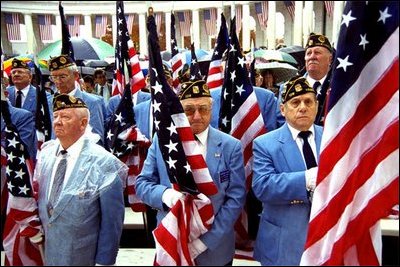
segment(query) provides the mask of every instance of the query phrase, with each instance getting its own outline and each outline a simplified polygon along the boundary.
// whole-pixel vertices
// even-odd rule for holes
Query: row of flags
[[[378,248],[374,247],[379,237],[376,225],[380,219],[386,217],[393,206],[398,203],[398,139],[398,105],[399,101],[398,84],[398,10],[397,2],[378,2],[374,3],[348,2],[344,11],[337,51],[333,66],[334,69],[322,144],[317,182],[311,214],[309,231],[302,263],[308,265],[377,264],[380,257]],[[222,54],[227,53],[227,64],[223,74],[220,129],[242,140],[246,167],[246,180],[251,176],[251,140],[263,132],[258,107],[243,61],[237,37],[236,20],[232,19],[228,38],[226,23],[222,23],[211,62],[210,71],[222,60]],[[148,21],[149,33],[150,81],[153,88],[152,101],[161,101],[156,107],[169,108],[156,111],[154,118],[159,121],[157,132],[163,142],[187,142],[185,148],[195,140],[188,131],[188,123],[183,123],[185,116],[177,99],[167,84],[163,73],[154,16],[149,16]],[[28,154],[21,160],[10,157],[18,152],[13,149],[23,149],[23,145],[15,145],[18,140],[18,131],[14,130],[8,135],[5,149],[7,176],[12,192],[29,192],[32,186],[27,185],[33,170]],[[120,47],[116,49],[117,66],[127,77],[119,82],[124,86],[117,90],[122,94],[119,111],[132,110],[131,106],[125,106],[131,99],[135,69],[134,51],[130,55],[128,43],[122,45],[127,30],[122,1],[117,1],[117,12],[123,22],[119,37]],[[133,114],[114,117],[114,125],[128,125],[123,129],[110,132],[110,140],[120,140],[121,144],[133,143],[132,147],[145,148],[148,144],[137,129]],[[9,265],[20,265],[19,261],[9,261],[21,257],[19,251],[38,260],[38,249],[27,246],[21,247],[15,242],[9,241],[8,254]],[[183,210],[196,208],[191,199],[186,202],[179,202],[159,231],[168,231],[170,224],[178,219],[177,214]],[[189,192],[197,192],[199,180],[194,177],[178,181],[171,176],[171,180],[179,189],[189,185]],[[168,263],[178,265],[192,262],[187,253],[183,253],[183,258],[174,258],[172,263],[165,258],[155,258],[158,264]],[[30,214],[27,218],[35,218],[35,207],[19,201],[16,207]],[[34,235],[39,223],[34,219],[24,221],[27,232]],[[129,159],[123,159],[128,165],[141,166],[139,150]],[[185,167],[184,160],[189,155],[178,146],[181,151],[176,161],[168,160],[171,165],[181,160],[180,168]],[[26,177],[26,186],[17,186],[12,183],[17,176]],[[166,245],[186,243],[158,240],[157,244],[166,250]],[[180,128],[179,135],[171,139],[170,130],[175,127]],[[130,167],[131,178],[135,179],[138,170]],[[111,141],[112,152],[121,157]],[[63,44],[63,50],[68,48],[68,39]],[[249,137],[246,131],[251,131],[255,136]],[[360,36],[361,40],[355,40],[352,36]],[[10,238],[15,231],[7,231]],[[28,195],[29,201],[33,200],[34,195]],[[41,264],[31,261],[29,265]],[[15,221],[9,227],[16,227]],[[174,52],[177,47],[171,46]],[[168,101],[175,105],[167,105]]]

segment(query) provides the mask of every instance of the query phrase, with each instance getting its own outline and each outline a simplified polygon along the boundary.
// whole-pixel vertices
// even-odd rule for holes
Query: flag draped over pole
[[[267,27],[268,17],[268,1],[262,1],[264,2],[255,3],[255,9],[258,19],[261,29],[265,31]]]
[[[38,266],[43,265],[43,261],[39,246],[43,239],[43,232],[38,213],[37,205],[32,186],[32,180],[34,167],[26,146],[22,141],[19,135],[18,129],[12,123],[7,101],[2,101],[1,110],[6,125],[5,132],[5,150],[7,161],[6,169],[7,185],[9,193],[3,237],[3,245],[5,253],[5,266]]]
[[[52,15],[50,14],[44,14],[42,15],[38,15],[38,21],[40,33],[40,37],[42,41],[54,40],[53,39],[52,32]]]
[[[116,95],[121,94],[122,96],[126,84],[130,81],[131,87],[131,93],[133,94],[137,92],[146,85],[144,76],[141,70],[139,62],[139,57],[137,54],[132,41],[128,33],[126,18],[124,14],[124,6],[123,1],[117,1],[116,5],[117,21],[117,38],[115,52],[115,73],[112,88],[112,95]]]
[[[4,18],[6,26],[8,39],[11,40],[21,40],[20,22],[19,15],[18,13],[5,13],[4,15],[5,17]]]
[[[217,9],[215,8],[211,8],[209,9],[205,9],[204,12],[204,17],[206,33],[208,36],[212,36],[216,35],[216,31],[217,27],[216,28],[217,22]]]
[[[191,257],[188,248],[188,243],[207,231],[211,226],[214,219],[213,208],[208,196],[217,193],[217,189],[211,177],[206,164],[195,139],[189,123],[178,98],[168,84],[163,71],[159,45],[154,16],[150,14],[147,20],[147,27],[149,34],[148,44],[149,48],[149,68],[152,91],[153,114],[158,141],[171,183],[175,189],[185,193],[185,200],[180,200],[175,204],[153,232],[156,244],[156,254],[155,265],[194,265],[194,261]]]
[[[393,206],[399,203],[399,83],[398,75],[399,71],[399,15],[399,6],[397,2],[354,2],[348,1],[344,9],[332,76],[332,86],[328,99],[327,112],[321,146],[317,184],[314,194],[307,239],[301,265],[381,265],[381,234],[379,225],[380,219],[388,216]]]
[[[173,13],[171,13],[171,65],[173,80],[173,85],[175,90],[177,90],[180,82],[179,83],[178,75],[179,77],[179,72],[183,67],[182,55],[179,51],[176,38],[175,17]]]
[[[38,144],[37,142],[38,152],[41,148],[41,145],[45,142],[51,140],[52,132],[52,128],[50,110],[49,104],[47,100],[46,90],[44,86],[44,81],[42,78],[42,74],[39,67],[34,63],[35,75],[36,91],[36,95],[37,99],[36,106],[35,125]]]
[[[220,28],[217,39],[214,49],[209,67],[207,79],[207,84],[210,90],[223,86],[224,76],[224,70],[222,64],[223,59],[222,58],[225,51],[227,50],[229,42],[229,36],[225,16],[221,12],[221,23]]]
[[[293,1],[284,1],[284,3],[292,20],[292,21],[294,20],[295,12],[295,2]]]
[[[70,32],[68,27],[66,19],[64,14],[64,10],[61,1],[59,1],[59,11],[61,20],[62,40],[62,45],[61,54],[70,56],[73,60],[75,60],[73,47],[72,45]]]
[[[95,36],[98,38],[102,37],[106,32],[107,25],[108,23],[108,19],[107,15],[96,15],[95,18]]]
[[[252,164],[253,160],[252,149],[252,141],[258,136],[266,132],[263,120],[257,101],[255,93],[249,79],[244,57],[241,52],[241,48],[236,33],[236,17],[231,21],[230,34],[230,42],[228,50],[227,66],[224,73],[225,78],[221,93],[221,106],[219,120],[219,127],[222,131],[231,135],[241,141],[244,158],[247,193],[250,188],[252,177]],[[235,229],[237,234],[237,244],[249,240],[248,235],[247,215],[245,207],[238,220],[235,225]]]

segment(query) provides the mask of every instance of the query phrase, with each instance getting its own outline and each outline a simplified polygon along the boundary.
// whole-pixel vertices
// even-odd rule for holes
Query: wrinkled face
[[[73,143],[84,133],[88,120],[83,114],[83,109],[73,108],[69,108],[60,110],[54,112],[53,128],[56,136],[62,142],[69,143]]]
[[[211,97],[200,97],[198,98],[194,98],[181,100],[181,103],[188,119],[192,130],[194,134],[198,134],[204,131],[209,125],[211,119],[212,101]]]
[[[309,73],[310,77],[314,79],[319,80],[324,77],[327,73],[329,69],[332,59],[332,55],[329,50],[324,47],[318,46],[314,46],[316,47],[311,47],[306,50],[305,59],[305,63],[307,72]]]
[[[301,131],[305,131],[309,129],[314,122],[317,113],[318,107],[318,102],[314,93],[307,93],[302,95],[295,97],[289,100],[285,103],[280,105],[281,113],[285,118],[289,125],[296,129]]]
[[[29,85],[30,84],[32,79],[32,75],[30,71],[26,69],[22,68],[16,68],[11,71],[11,77],[12,81],[16,87],[18,89],[22,89]]]
[[[75,89],[75,82],[79,77],[79,73],[75,71],[70,70],[67,68],[63,69],[57,70],[51,72],[50,79],[55,85],[58,91],[63,94],[67,94],[73,90]]]

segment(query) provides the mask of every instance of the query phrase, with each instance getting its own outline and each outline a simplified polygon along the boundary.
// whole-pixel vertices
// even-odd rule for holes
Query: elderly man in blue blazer
[[[89,124],[91,127],[93,132],[100,137],[99,144],[104,145],[104,129],[105,115],[106,111],[104,102],[102,97],[97,95],[91,94],[76,88],[76,80],[79,79],[79,72],[76,64],[68,55],[61,55],[60,56],[51,58],[49,64],[50,78],[54,83],[57,89],[57,92],[61,94],[67,94],[82,99],[86,104],[90,112],[90,117]],[[53,101],[53,96],[51,96],[51,100]]]
[[[121,237],[125,210],[123,192],[129,169],[120,160],[97,144],[89,137],[92,133],[87,132],[89,112],[83,100],[67,94],[56,95],[53,107],[54,117],[53,128],[57,138],[44,143],[36,165],[34,178],[38,184],[38,206],[39,214],[44,230],[45,266],[81,266],[110,265],[115,265]],[[61,172],[63,179],[58,180]],[[59,167],[63,164],[63,168]]]
[[[315,117],[317,113],[318,105],[315,91],[310,86],[304,77],[296,76],[291,79],[285,84],[282,94],[281,111],[286,120],[285,124],[281,127],[256,138],[253,143],[253,151],[254,159],[252,188],[256,197],[264,204],[254,250],[254,258],[264,265],[299,265],[306,239],[311,207],[311,197],[316,183],[317,169],[322,133],[322,127],[314,124]]]
[[[34,120],[36,115],[37,99],[37,94],[36,89],[31,83],[33,77],[30,69],[29,64],[21,60],[14,58],[11,65],[11,79],[14,85],[7,88],[8,99],[11,105],[15,107],[24,109],[29,111],[33,114]],[[49,108],[52,104],[52,101],[50,93],[46,92]]]
[[[257,101],[259,105],[261,114],[263,118],[265,127],[267,131],[270,131],[276,129],[278,125],[277,118],[282,115],[276,113],[277,98],[275,96],[271,91],[264,88],[258,87],[253,87],[256,95]],[[222,88],[218,86],[218,88],[211,90],[211,95],[213,99],[213,106],[211,122],[211,126],[218,128],[218,122],[220,109],[221,93]]]
[[[182,90],[180,94],[181,102],[192,129],[202,150],[212,178],[218,189],[218,193],[210,197],[214,211],[215,219],[210,230],[201,236],[189,245],[190,252],[195,258],[197,265],[221,265],[232,264],[235,251],[235,239],[234,224],[242,209],[245,199],[245,178],[242,151],[240,141],[208,125],[211,118],[212,99],[204,80],[195,80],[182,84]],[[158,210],[157,218],[159,223],[174,204],[183,197],[182,193],[172,189],[165,164],[159,146],[156,134],[150,148],[141,173],[136,180],[136,190],[139,197],[147,204]]]

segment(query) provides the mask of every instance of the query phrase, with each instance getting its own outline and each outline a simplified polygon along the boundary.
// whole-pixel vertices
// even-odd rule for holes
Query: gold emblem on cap
[[[53,68],[57,68],[57,66],[58,66],[56,62],[53,62],[52,65]]]
[[[75,97],[71,96],[69,96],[69,101],[72,103],[76,103],[77,99]]]
[[[303,89],[302,88],[301,84],[296,84],[295,87],[295,91],[297,92],[299,92]]]
[[[198,94],[200,91],[199,92],[199,87],[197,86],[193,86],[193,92],[194,94]]]
[[[308,43],[309,47],[310,46],[313,44],[313,40],[310,39]]]
[[[326,42],[325,41],[325,37],[322,35],[321,34],[318,38],[318,41],[322,43]]]
[[[67,61],[65,57],[60,57],[60,62],[61,64],[65,64]]]

